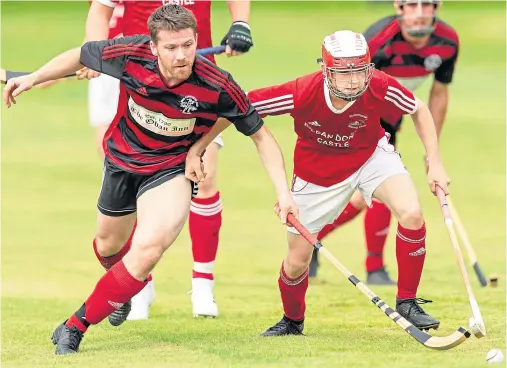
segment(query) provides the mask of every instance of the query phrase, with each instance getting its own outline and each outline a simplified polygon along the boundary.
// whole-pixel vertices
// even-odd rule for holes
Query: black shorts
[[[396,133],[399,129],[401,125],[402,121],[402,117],[400,119],[393,124],[394,123],[389,123],[381,119],[381,125],[384,130],[388,133],[390,134],[390,136],[389,143],[395,146],[396,142]]]
[[[137,211],[137,200],[143,193],[168,181],[179,175],[184,175],[184,165],[160,171],[153,174],[147,175],[129,172],[122,169],[113,164],[106,158],[104,162],[104,168],[102,184],[97,206],[100,212],[105,215],[116,217],[128,215]],[[197,193],[198,185],[190,181],[192,188],[192,199]]]

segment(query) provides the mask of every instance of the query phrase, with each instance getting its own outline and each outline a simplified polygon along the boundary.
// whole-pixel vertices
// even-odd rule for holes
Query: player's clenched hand
[[[299,214],[299,210],[297,206],[292,197],[293,196],[288,196],[279,198],[278,202],[275,204],[274,209],[275,212],[280,219],[283,225],[287,223],[287,217],[290,212],[294,217],[298,218]]]
[[[430,186],[431,192],[436,196],[436,184],[443,190],[446,195],[449,194],[448,187],[450,183],[450,179],[447,174],[442,164],[440,163],[433,163],[429,162],[429,168],[427,178]]]
[[[228,32],[222,40],[221,45],[226,45],[226,54],[228,57],[232,56],[236,56],[249,51],[249,50],[253,45],[253,43],[250,31],[250,26],[245,22],[241,21],[237,21],[232,24]]]
[[[191,148],[188,153],[186,158],[185,169],[185,177],[195,183],[203,182],[207,174],[204,172],[204,166],[202,158],[202,155],[195,151]]]
[[[17,104],[15,98],[25,91],[30,90],[34,85],[35,81],[33,75],[29,74],[31,75],[27,75],[10,79],[5,86],[3,94],[4,102],[8,108],[11,107],[11,103]]]
[[[78,80],[88,79],[89,80],[99,77],[101,74],[101,73],[90,69],[86,67],[83,67],[83,68],[77,71],[76,74]]]

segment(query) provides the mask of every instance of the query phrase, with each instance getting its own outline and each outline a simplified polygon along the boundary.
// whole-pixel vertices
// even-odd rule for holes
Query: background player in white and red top
[[[394,77],[405,87],[413,92],[430,76],[434,76],[428,105],[434,120],[438,137],[440,136],[449,101],[449,91],[448,86],[452,80],[458,55],[459,41],[456,31],[437,17],[440,4],[440,0],[401,0],[393,2],[398,15],[384,18],[370,26],[364,35],[369,44],[372,60],[376,68]],[[383,253],[390,226],[391,213],[386,205],[374,200],[372,207],[367,207],[360,194],[356,193],[340,216],[335,222],[325,227],[317,236],[320,240],[340,226],[356,217],[362,210],[366,209],[364,220],[364,230],[367,253],[365,264],[367,276],[366,282],[370,284],[396,284],[390,278],[384,266]],[[381,123],[385,130],[390,133],[390,143],[395,145],[397,132],[401,124],[402,116],[382,116]],[[317,275],[318,251],[314,251],[313,258],[310,267],[310,277]]]
[[[197,196],[193,199],[189,219],[189,226],[194,262],[192,278],[192,296],[193,314],[214,317],[218,315],[218,309],[213,296],[213,288],[214,284],[213,269],[218,247],[220,229],[222,222],[222,206],[216,178],[218,154],[219,148],[223,146],[222,137],[218,136],[208,148],[204,156],[204,161],[208,175],[205,182],[199,184],[199,191]],[[192,12],[197,17],[198,49],[212,47],[211,24],[211,1],[183,0],[164,0],[142,1],[132,0],[123,2],[124,10],[122,25],[122,33],[126,36],[137,34],[148,34],[147,19],[157,8],[166,3],[171,3],[183,6]],[[226,54],[230,56],[239,55],[249,50],[253,45],[248,24],[250,11],[250,1],[229,1],[229,8],[233,22],[227,34],[222,40],[222,44],[227,44]],[[106,39],[110,20],[117,6],[122,6],[116,0],[94,0],[88,16],[86,30],[86,37],[88,41]],[[151,280],[145,289],[132,300],[132,310],[128,319],[148,319],[148,306],[152,303],[154,296],[153,282]],[[106,103],[116,106],[117,100],[117,95],[113,95],[108,100],[105,96]],[[91,75],[85,75],[88,79],[98,73],[91,71],[86,71]],[[215,62],[213,55],[207,57],[210,61]],[[104,120],[102,124],[109,124],[111,120]]]
[[[359,191],[369,206],[374,198],[381,201],[391,209],[398,221],[396,247],[399,275],[396,310],[419,329],[437,328],[440,322],[427,314],[419,305],[427,301],[416,297],[426,253],[425,241],[426,229],[416,189],[398,154],[390,144],[380,123],[380,116],[410,114],[429,159],[428,180],[433,193],[437,184],[447,193],[448,177],[441,162],[434,123],[427,106],[393,78],[373,67],[365,38],[360,34],[349,31],[339,31],[325,38],[322,47],[322,70],[286,83],[248,92],[249,99],[262,116],[270,115],[289,114],[294,118],[294,128],[298,137],[294,153],[294,171],[292,193],[300,211],[300,222],[312,233],[316,234],[340,215],[355,191]],[[305,297],[308,285],[308,270],[313,248],[294,228],[288,228],[289,249],[281,268],[278,281],[284,312],[282,320],[262,334],[268,336],[302,333],[306,306]]]

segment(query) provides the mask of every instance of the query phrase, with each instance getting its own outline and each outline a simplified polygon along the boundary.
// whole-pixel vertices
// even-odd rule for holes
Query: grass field
[[[219,182],[224,204],[224,221],[216,270],[216,297],[221,314],[217,320],[193,320],[189,292],[192,261],[188,232],[184,231],[154,273],[157,295],[150,320],[127,324],[115,329],[105,322],[89,330],[76,357],[55,357],[49,338],[54,328],[79,307],[103,272],[91,249],[101,168],[94,149],[92,132],[87,123],[86,82],[66,81],[45,90],[37,89],[21,97],[14,108],[2,111],[2,363],[4,367],[47,367],[51,366],[118,367],[484,367],[486,352],[495,347],[505,350],[506,279],[505,246],[505,98],[505,3],[445,2],[440,15],[460,32],[461,53],[451,91],[451,103],[441,143],[443,157],[451,178],[453,198],[484,270],[500,274],[499,288],[480,288],[471,268],[470,273],[488,330],[488,337],[479,340],[473,337],[452,351],[438,352],[424,349],[390,321],[323,258],[320,279],[327,282],[309,286],[306,338],[261,339],[258,334],[280,319],[282,312],[276,280],[281,260],[285,253],[285,233],[272,212],[275,196],[252,143],[231,128],[225,133],[226,148],[221,153]],[[232,73],[245,90],[281,82],[315,70],[323,36],[343,27],[359,31],[393,10],[390,4],[330,2],[254,2],[251,21],[255,46],[247,56],[231,59],[218,56],[218,63]],[[448,334],[461,325],[467,328],[470,307],[437,202],[427,188],[422,161],[423,149],[408,119],[400,136],[399,148],[419,190],[428,227],[428,253],[419,295],[435,301],[425,309],[442,321],[439,335]],[[87,2],[2,2],[2,68],[32,70],[62,51],[79,44],[83,39]],[[328,238],[325,245],[360,278],[364,278],[362,222],[360,218]],[[289,173],[295,136],[288,116],[266,121],[284,150]],[[225,3],[214,4],[214,36],[217,43],[230,25]],[[396,276],[394,237],[391,233],[386,250],[387,264],[392,275]],[[389,304],[394,304],[395,288],[373,288]],[[426,100],[430,83],[426,83],[416,95]]]

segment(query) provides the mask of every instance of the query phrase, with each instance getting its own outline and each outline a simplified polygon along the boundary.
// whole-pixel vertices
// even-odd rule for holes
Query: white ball
[[[501,350],[495,348],[495,349],[490,350],[487,354],[487,357],[486,357],[488,364],[494,364],[503,362],[503,354]]]

